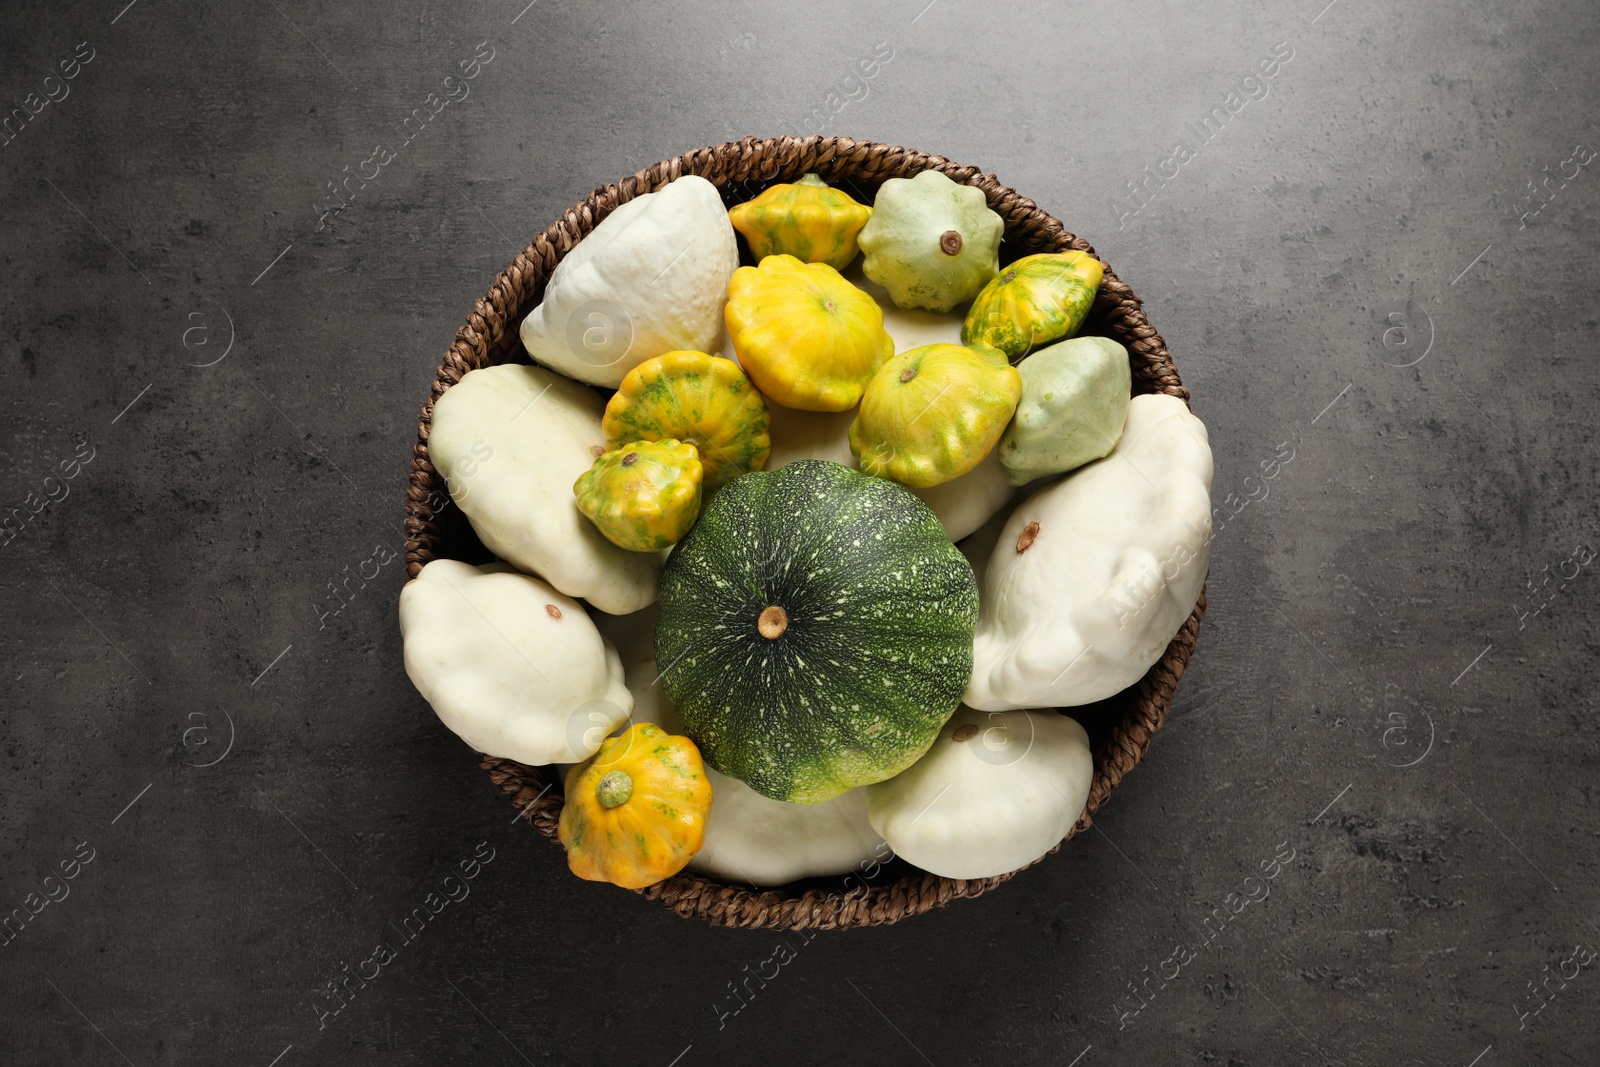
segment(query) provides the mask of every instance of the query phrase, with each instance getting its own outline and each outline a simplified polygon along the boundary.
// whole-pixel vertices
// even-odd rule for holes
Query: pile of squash
[[[1171,396],[1132,397],[1128,352],[1107,337],[1078,336],[1102,280],[1102,264],[1084,251],[1030,255],[1000,267],[1003,224],[980,191],[932,171],[884,182],[869,206],[811,174],[727,209],[713,184],[689,175],[617,208],[562,259],[520,335],[532,363],[476,369],[437,399],[428,454],[484,545],[504,562],[484,567],[434,560],[400,594],[407,673],[446,725],[482,753],[566,769],[560,835],[577,875],[638,889],[689,868],[731,881],[766,886],[853,870],[886,850],[937,875],[971,879],[1007,873],[1046,854],[1082,814],[1094,768],[1084,728],[1055,709],[1099,701],[1134,683],[1159,657],[1195,603],[1209,558],[1211,460],[1203,425]]]

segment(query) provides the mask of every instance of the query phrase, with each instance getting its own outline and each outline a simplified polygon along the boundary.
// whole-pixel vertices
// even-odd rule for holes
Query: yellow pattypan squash
[[[699,751],[690,738],[670,735],[653,723],[638,723],[616,737],[607,739],[593,758],[570,769],[566,782],[566,798],[557,829],[573,873],[586,880],[605,881],[630,889],[643,888],[678,873],[701,847],[713,793]]]
[[[708,494],[740,474],[764,468],[770,449],[766,404],[748,376],[731,360],[693,351],[673,351],[640,364],[624,377],[617,392],[608,400],[602,424],[607,452],[638,441],[675,441],[691,443],[698,451],[703,470],[702,489]]]
[[[994,447],[1014,413],[1021,396],[1021,377],[1001,353],[993,349],[936,344],[907,350],[884,364],[866,387],[857,417],[849,431],[850,444],[862,470],[917,489],[945,483],[976,467]]]
[[[824,263],[807,264],[788,254],[765,257],[757,267],[741,267],[734,273],[725,310],[726,325],[738,360],[762,392],[786,407],[815,411],[844,411],[856,406],[870,377],[893,353],[893,342],[883,325],[883,310],[872,297],[843,278],[838,271]]]
[[[602,455],[574,484],[578,507],[614,545],[632,551],[653,553],[680,541],[696,521],[701,501],[702,467],[696,447],[684,441],[638,441]]]
[[[1103,264],[1088,252],[1078,251],[1036,254],[1018,259],[988,282],[974,299],[963,324],[961,339],[965,345],[984,345],[1003,351],[1014,362],[1041,346],[1074,336],[1088,315],[1103,277]]]
[[[805,262],[821,262],[841,271],[852,261],[858,252],[857,235],[871,216],[872,208],[858,203],[846,193],[829,187],[817,174],[807,174],[796,183],[775,185],[751,200],[731,207],[728,214],[733,226],[744,235],[757,262],[773,254],[789,254]]]

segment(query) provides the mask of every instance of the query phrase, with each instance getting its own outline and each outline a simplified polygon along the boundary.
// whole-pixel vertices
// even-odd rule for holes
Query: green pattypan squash
[[[1064,341],[1035,352],[1017,366],[1022,380],[1022,398],[1000,444],[999,457],[1011,485],[1020,486],[1036,478],[1071,470],[1109,454],[1121,437],[1131,396],[1131,373],[1127,349],[1109,338],[1090,336]]]
[[[864,256],[863,269],[868,278],[886,288],[897,306],[944,312],[973,297],[999,271],[998,251],[1004,227],[980,189],[955,182],[939,171],[928,170],[910,179],[885,180],[876,197],[872,215],[857,239]]]
[[[926,506],[904,488],[827,461],[808,460],[738,478],[722,488],[664,565],[655,649],[660,685],[709,765],[775,801],[816,804],[906,770],[928,747],[954,709],[969,677],[973,627],[978,608],[973,570]]]

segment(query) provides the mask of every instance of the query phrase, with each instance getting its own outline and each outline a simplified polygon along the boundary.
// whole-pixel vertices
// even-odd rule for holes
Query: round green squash
[[[983,345],[1003,351],[1014,364],[1039,346],[1074,336],[1089,313],[1103,276],[1103,264],[1091,254],[1076,250],[1063,253],[1034,254],[1017,260],[987,283],[974,299],[963,324],[961,339],[964,345]]]
[[[747,474],[723,487],[669,558],[662,575],[655,647],[663,688],[709,765],[773,799],[810,804],[895,776],[922,756],[958,705],[970,676],[978,599],[973,571],[927,506],[905,488],[825,460],[801,460],[774,471]]]

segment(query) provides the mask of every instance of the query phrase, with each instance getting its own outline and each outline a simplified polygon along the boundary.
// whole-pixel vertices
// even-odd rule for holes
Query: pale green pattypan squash
[[[631,552],[612,543],[581,513],[572,486],[605,450],[601,419],[605,403],[598,393],[541,367],[508,364],[472,370],[434,402],[428,456],[485,547],[524,572],[536,574],[567,595],[584,598],[601,610],[623,614],[655,601],[661,564],[660,554]]]
[[[1131,373],[1127,349],[1109,338],[1090,336],[1063,341],[1033,353],[1017,366],[1022,382],[1022,398],[997,450],[1011,484],[1018,487],[1036,478],[1071,470],[1109,453],[1122,434],[1131,392]]]
[[[626,722],[633,703],[616,649],[600,635],[581,604],[542,581],[497,564],[481,568],[440,558],[427,564],[400,592],[399,613],[407,675],[444,724],[477,751],[534,766],[587,759],[610,730]],[[573,726],[592,719],[598,728],[588,733]]]
[[[1206,577],[1210,555],[1212,458],[1204,425],[1181,400],[1163,393],[1133,397],[1121,440],[1109,455],[1028,496],[1007,518],[980,579],[980,616],[974,642],[974,669],[964,702],[982,710],[1075,706],[1105,699],[1136,683],[1157,660],[1190,615]]]
[[[1005,225],[999,215],[989,208],[982,190],[955,182],[939,171],[927,170],[910,179],[891,178],[883,183],[874,201],[873,212],[857,238],[864,256],[863,269],[868,278],[886,287],[897,306],[945,312],[976,295],[999,271],[998,249]]]
[[[542,302],[524,320],[519,334],[531,358],[579,381],[615,388],[629,370],[646,360],[676,350],[715,351],[720,343],[728,282],[738,266],[737,239],[716,187],[700,176],[682,175],[657,192],[644,194],[620,206],[566,254],[549,277]]]
[[[954,879],[980,879],[1013,872],[1046,855],[1063,839],[1083,811],[1093,777],[1093,761],[1086,732],[1077,722],[1053,711],[981,712],[962,706],[944,726],[933,746],[916,764],[893,779],[866,787],[869,820],[898,856],[931,873]]]

